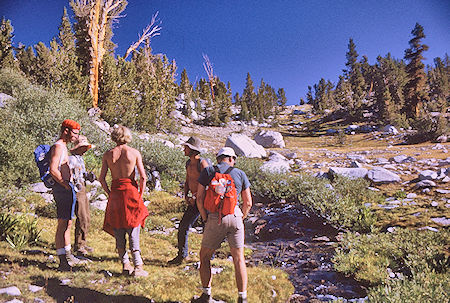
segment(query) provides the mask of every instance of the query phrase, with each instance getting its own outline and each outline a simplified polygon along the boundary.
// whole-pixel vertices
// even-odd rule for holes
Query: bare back
[[[111,172],[112,179],[126,178],[135,179],[135,168],[137,164],[140,154],[137,150],[126,145],[119,145],[105,153],[105,157],[109,168]]]
[[[110,190],[106,182],[106,176],[108,169],[111,171],[112,180],[127,178],[134,180],[135,178],[135,167],[137,167],[140,176],[139,181],[139,191],[142,197],[144,191],[147,178],[143,164],[141,155],[139,151],[124,144],[118,145],[112,149],[104,153],[101,171],[99,178],[99,180],[104,190],[109,194]]]

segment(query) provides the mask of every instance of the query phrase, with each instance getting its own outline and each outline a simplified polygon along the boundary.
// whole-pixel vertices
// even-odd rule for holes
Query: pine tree
[[[36,57],[32,47],[30,46],[26,48],[25,47],[24,45],[20,45],[17,49],[16,56],[18,62],[19,68],[29,79],[34,79],[36,70]]]
[[[178,92],[180,94],[184,94],[184,100],[186,103],[186,105],[184,113],[186,116],[191,117],[192,110],[191,106],[192,96],[192,86],[189,80],[186,69],[183,69],[181,76],[180,84]]]
[[[406,67],[406,70],[409,80],[405,87],[405,100],[406,102],[404,110],[408,118],[416,119],[420,118],[420,114],[422,107],[423,101],[426,101],[428,98],[426,90],[426,75],[422,61],[424,59],[423,54],[429,47],[420,41],[425,37],[423,27],[417,22],[411,33],[413,37],[409,42],[410,47],[405,52],[404,59],[409,62]]]
[[[350,38],[346,55],[347,60],[346,64],[347,70],[344,70],[344,74],[351,85],[352,91],[351,101],[348,105],[348,108],[352,116],[356,118],[362,118],[362,112],[363,100],[365,97],[365,83],[364,78],[361,71],[361,63],[358,62],[358,54],[354,43],[352,38]]]
[[[102,82],[100,86],[99,99],[99,104],[102,111],[102,116],[111,124],[122,124],[130,126],[135,126],[137,123],[137,117],[139,113],[138,103],[138,99],[136,95],[136,68],[134,62],[128,62],[119,57],[116,61],[112,55],[106,55],[103,62],[103,73]]]
[[[444,60],[439,57],[434,59],[434,67],[428,71],[428,85],[430,88],[430,100],[427,108],[431,111],[442,111],[449,106],[450,98],[450,62],[449,57],[446,53]]]
[[[58,74],[56,68],[56,59],[51,51],[43,42],[39,42],[35,47],[36,53],[36,70],[34,76],[35,82],[41,85],[48,87],[52,87],[57,79]],[[55,47],[55,43],[53,43],[53,47]]]
[[[241,98],[242,107],[245,102],[245,109],[248,110],[248,116],[242,118],[247,121],[256,115],[256,94],[254,90],[254,87],[253,82],[251,78],[250,73],[247,73],[246,81],[246,85],[243,91]]]
[[[0,68],[6,67],[15,68],[14,59],[12,42],[13,36],[14,38],[13,32],[13,28],[11,24],[10,20],[6,20],[3,16],[0,26]]]
[[[277,105],[282,107],[283,109],[285,106],[287,101],[287,97],[286,99],[284,88],[279,88],[277,92]]]
[[[374,67],[373,88],[375,95],[375,103],[374,110],[379,113],[380,117],[384,122],[396,124],[402,127],[406,127],[405,120],[401,113],[404,104],[403,91],[406,80],[405,66],[402,61],[394,60],[389,53],[385,57],[377,56],[377,62]]]
[[[87,88],[88,82],[88,76],[82,76],[82,68],[77,64],[78,60],[75,41],[75,34],[73,33],[71,23],[65,7],[59,28],[59,32],[57,37],[57,41],[59,45],[59,50],[57,56],[57,66],[61,76],[59,86],[60,88],[66,90],[71,95],[78,99],[83,100],[84,105],[87,107],[91,104],[88,103],[88,92]]]
[[[308,90],[306,95],[307,103],[311,105],[314,103],[314,100],[312,92],[312,87],[310,86],[308,86]]]

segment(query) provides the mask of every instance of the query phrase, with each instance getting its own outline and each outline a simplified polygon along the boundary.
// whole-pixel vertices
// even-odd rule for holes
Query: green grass
[[[47,302],[61,302],[73,296],[75,301],[82,302],[145,302],[150,299],[160,302],[168,302],[172,301],[189,302],[194,295],[200,294],[200,281],[197,265],[201,239],[200,234],[191,234],[189,238],[189,247],[192,254],[189,261],[183,265],[172,267],[166,266],[167,262],[176,255],[176,230],[169,234],[151,234],[148,228],[154,228],[152,223],[146,224],[146,228],[141,232],[141,248],[144,261],[144,267],[150,274],[148,278],[133,278],[121,276],[121,265],[115,251],[115,239],[101,230],[103,223],[104,213],[94,209],[91,213],[91,224],[87,243],[95,249],[92,258],[93,262],[78,268],[74,273],[61,273],[56,270],[58,263],[48,257],[55,255],[54,238],[56,219],[38,217],[38,226],[42,228],[40,245],[29,246],[20,251],[12,249],[5,241],[0,242],[0,271],[4,278],[0,280],[0,287],[17,286],[23,294],[16,299],[31,303],[36,296]],[[264,266],[248,268],[249,280],[248,293],[250,302],[284,302],[293,292],[293,285],[289,282],[287,274],[280,270]],[[233,264],[228,258],[229,250],[227,245],[223,245],[212,262],[213,267],[221,267],[225,269],[219,274],[213,276],[213,297],[234,303],[237,296]],[[184,201],[165,193],[155,192],[146,197],[151,202],[149,206],[150,220],[162,222],[159,229],[171,228],[173,224],[170,219],[174,217],[181,218]],[[45,287],[40,291],[34,294],[28,290],[29,283]],[[70,279],[66,286],[59,284],[62,279]],[[6,295],[0,295],[0,301],[7,300]],[[276,292],[277,298],[272,298],[272,290]],[[35,254],[25,252],[37,249]],[[246,249],[246,254],[252,253]],[[107,270],[112,276],[107,275]]]

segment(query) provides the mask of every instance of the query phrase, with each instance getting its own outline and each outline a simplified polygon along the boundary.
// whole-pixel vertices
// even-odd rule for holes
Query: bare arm
[[[63,155],[63,147],[57,144],[56,144],[52,146],[50,162],[49,168],[49,172],[55,181],[57,182],[66,189],[68,190],[70,189],[69,182],[64,180],[60,171],[59,166],[60,160]]]
[[[243,218],[247,217],[252,205],[252,198],[250,188],[247,188],[241,192],[241,196],[243,201],[242,210],[243,214]]]
[[[140,178],[139,187],[139,192],[142,199],[143,195],[145,189],[147,178],[145,170],[143,165],[142,158],[141,154],[138,152],[136,163]]]
[[[99,178],[99,182],[101,183],[102,187],[108,195],[110,194],[110,190],[106,181],[106,176],[108,169],[108,164],[106,158],[106,152],[103,156],[102,162],[102,166]]]
[[[207,161],[203,159],[201,162],[201,170],[202,170],[210,165],[208,163]]]
[[[207,215],[206,210],[205,210],[203,205],[206,191],[205,190],[205,186],[199,183],[197,189],[197,197],[196,204],[197,202],[197,207],[204,222],[206,222],[207,218]]]

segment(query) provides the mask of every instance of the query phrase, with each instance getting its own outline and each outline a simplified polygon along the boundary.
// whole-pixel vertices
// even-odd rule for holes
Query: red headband
[[[81,128],[80,124],[75,121],[70,119],[67,119],[62,122],[62,127],[66,127],[71,129],[74,130],[80,130]]]

